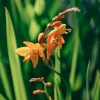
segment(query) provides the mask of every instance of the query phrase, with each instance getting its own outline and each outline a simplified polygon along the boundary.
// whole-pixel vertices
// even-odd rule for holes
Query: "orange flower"
[[[60,48],[61,49],[62,48],[62,44],[66,43],[65,42],[62,36],[62,34],[66,34],[67,32],[66,33],[67,28],[66,30],[66,24],[61,24],[60,26],[54,27],[54,30],[53,30],[48,34],[47,39],[47,61],[48,61],[52,53],[55,49],[57,46],[57,44]]]
[[[23,61],[23,62],[27,62],[28,60],[32,60],[33,66],[36,67],[38,63],[39,55],[43,60],[44,62],[45,60],[45,56],[43,51],[46,49],[46,44],[44,43],[41,44],[37,43],[36,44],[26,41],[22,42],[28,47],[23,47],[19,48],[16,50],[17,54],[21,55],[19,56],[24,56],[25,57]]]

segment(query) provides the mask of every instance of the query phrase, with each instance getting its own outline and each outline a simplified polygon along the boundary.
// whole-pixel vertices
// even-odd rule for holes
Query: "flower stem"
[[[70,87],[66,80],[64,76],[54,69],[54,67],[49,66],[51,65],[45,62],[44,63],[48,69],[49,69],[54,72],[61,77],[61,79],[65,86],[67,91],[67,95],[69,96],[71,92]],[[52,64],[54,66],[53,61]]]
[[[44,86],[45,93],[48,99],[51,100],[52,100],[52,99],[47,90],[47,86],[46,88],[45,83],[43,80],[42,82]]]
[[[65,85],[66,87],[67,90],[68,88],[68,83],[64,80],[66,80],[62,74],[61,74],[52,67],[47,63],[44,62],[44,63],[48,69],[49,69],[54,72],[61,77],[61,79]]]

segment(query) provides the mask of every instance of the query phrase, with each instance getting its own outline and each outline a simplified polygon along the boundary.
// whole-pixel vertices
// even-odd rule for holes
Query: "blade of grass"
[[[45,9],[45,0],[39,1],[41,0],[36,0],[35,3],[34,9],[36,14],[41,15]]]
[[[0,27],[1,25],[0,30],[0,44],[1,42],[0,47],[0,77],[1,81],[5,94],[8,99],[13,100],[14,99],[13,96],[12,91],[10,86],[8,77],[8,73],[6,73],[6,67],[3,62],[4,56],[4,54],[5,50],[4,52],[2,51],[6,49],[3,47],[5,40],[4,36],[6,28],[5,23],[5,10],[3,5],[1,1],[1,0],[0,1]]]
[[[4,64],[3,64],[1,56],[1,51],[0,53],[0,78],[5,92],[7,97],[9,100],[13,100],[13,97],[12,92],[10,88],[11,88],[9,84],[9,79],[8,81],[7,75]],[[1,100],[2,100],[2,99],[1,98]]]
[[[74,48],[72,60],[71,69],[69,80],[70,85],[71,87],[74,91],[78,90],[81,86],[82,82],[81,76],[79,75],[76,77],[75,78],[76,74],[75,76],[76,72],[77,64],[78,60],[77,62],[79,49],[80,43],[79,34],[78,25],[78,21],[76,16],[74,13],[73,17],[74,21],[73,25],[74,23],[74,27],[73,34],[74,41],[75,45],[74,43]],[[75,80],[76,80],[76,81],[75,82]]]
[[[94,100],[100,100],[100,75],[99,78],[97,86],[95,93]]]
[[[99,40],[98,35],[95,39],[95,42],[94,42],[91,56],[91,61],[90,65],[91,67],[89,71],[89,78],[91,76],[94,70],[96,65],[99,52]]]
[[[0,100],[6,100],[6,99],[0,92]]]
[[[100,72],[98,71],[97,71],[95,80],[94,85],[92,91],[92,100],[99,100],[100,98]]]
[[[32,41],[36,39],[40,30],[40,26],[39,25],[35,19],[36,18],[33,18],[30,23],[29,32],[29,36]],[[34,32],[33,30],[34,27]]]
[[[27,100],[27,95],[24,84],[22,76],[21,68],[18,57],[15,51],[17,46],[16,45],[16,41],[14,33],[14,31],[11,19],[8,11],[6,7],[5,9],[6,19],[6,32],[7,40],[8,54],[9,57],[10,67],[12,78],[13,84],[15,95],[16,100]]]
[[[56,73],[54,73],[54,100],[60,100],[62,96],[61,96],[61,92],[60,92],[59,86],[61,82],[61,78]],[[60,66],[60,50],[58,46],[55,51],[55,70],[58,71],[59,73],[61,73],[61,66]],[[59,92],[58,92],[58,89],[59,89]],[[58,93],[60,93],[58,94]]]
[[[77,66],[79,52],[80,44],[81,44],[80,41],[81,43],[79,36],[79,26],[77,16],[74,12],[72,16],[73,22],[73,27],[74,27],[73,31],[74,45],[73,55],[72,59],[71,68],[69,80],[70,86],[72,89],[72,90],[76,91],[77,90],[81,87],[82,83],[82,77],[79,73],[77,76],[77,78],[75,74],[76,74]],[[71,0],[71,5],[73,6],[77,5],[75,3],[77,2],[75,0]]]
[[[87,100],[90,100],[89,91],[89,72],[90,64],[90,60],[88,63],[86,76],[86,92]]]

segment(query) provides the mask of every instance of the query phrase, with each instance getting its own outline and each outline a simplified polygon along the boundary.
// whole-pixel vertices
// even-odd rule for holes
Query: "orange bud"
[[[40,77],[42,78],[32,78],[28,81],[31,82],[39,82],[44,80],[44,77]]]
[[[44,33],[40,33],[38,37],[38,43],[43,43],[44,41],[45,36]]]
[[[44,77],[42,77],[41,76],[40,81],[44,81]]]
[[[60,21],[61,20],[66,17],[65,16],[65,15],[61,13],[60,12],[58,16]]]
[[[31,82],[36,82],[40,81],[40,78],[32,78],[28,81]]]
[[[35,90],[34,89],[33,94],[38,94],[45,93],[45,90]]]
[[[55,27],[56,27],[62,24],[62,22],[60,21],[55,21],[57,22],[52,22],[54,23],[50,26]]]
[[[47,28],[51,28],[51,24],[49,24],[51,23],[47,24]]]
[[[55,16],[52,20],[53,22],[58,21],[58,16]]]
[[[49,83],[45,83],[44,85],[50,87],[48,86],[52,86],[52,83],[48,82]]]

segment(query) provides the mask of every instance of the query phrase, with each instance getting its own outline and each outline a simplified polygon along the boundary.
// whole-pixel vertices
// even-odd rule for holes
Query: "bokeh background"
[[[45,94],[33,95],[32,91],[36,89],[43,89],[42,83],[29,83],[29,80],[33,77],[44,77],[46,82],[52,82],[52,87],[49,87],[48,90],[53,99],[54,100],[100,100],[100,0],[0,0],[0,100],[47,100]],[[18,56],[15,51],[18,47],[24,46],[22,42],[25,41],[37,42],[37,38],[39,33],[44,31],[48,23],[52,21],[52,18],[60,12],[71,7],[80,7],[81,12],[70,13],[66,17],[62,22],[66,24],[68,28],[72,28],[72,32],[67,35],[63,35],[66,42],[63,46],[62,50],[60,52],[60,58],[58,60],[56,50],[53,54],[51,58],[53,63],[54,63],[55,69],[61,73],[61,77],[60,77],[52,71],[47,68],[44,64],[40,58],[37,68],[33,68],[31,61],[24,63],[22,62],[23,58]],[[62,79],[67,82],[65,84]]]

